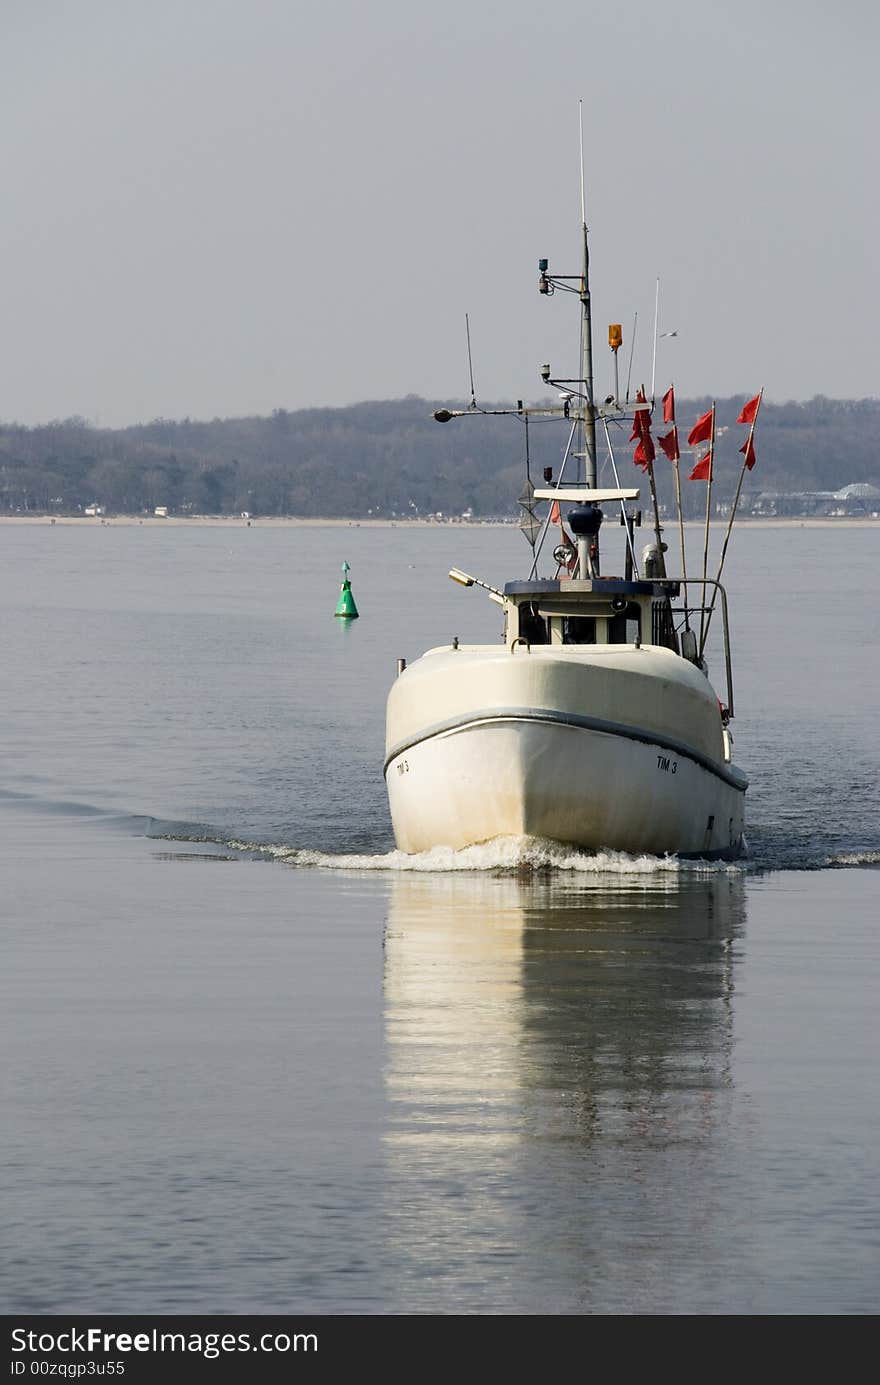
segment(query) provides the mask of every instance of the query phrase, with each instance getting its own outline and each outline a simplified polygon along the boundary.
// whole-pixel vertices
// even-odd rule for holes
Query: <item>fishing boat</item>
[[[520,500],[534,556],[530,573],[499,588],[454,567],[448,575],[464,586],[482,588],[501,609],[504,630],[498,645],[465,645],[455,638],[407,665],[402,658],[387,703],[385,776],[397,848],[413,854],[442,845],[457,849],[503,837],[538,837],[590,850],[731,860],[743,853],[746,776],[732,761],[733,693],[727,598],[719,576],[692,578],[667,572],[653,468],[653,386],[621,401],[616,360],[623,334],[616,323],[609,330],[615,388],[602,404],[595,403],[588,241],[582,179],[582,264],[578,275],[556,275],[539,260],[539,292],[569,291],[580,303],[581,376],[557,380],[548,364],[540,370],[544,383],[560,390],[559,404],[486,411],[477,407],[471,370],[471,405],[437,410],[437,422],[507,412],[523,420],[558,415],[569,427],[558,478],[544,472],[545,486],[528,485]],[[620,424],[631,425],[636,455],[650,483],[655,533],[638,561],[634,544],[639,487],[621,487],[611,437]],[[608,508],[619,512],[625,552],[615,575],[605,572],[600,550],[603,519]],[[706,656],[709,625],[719,611],[725,684],[723,701],[709,680]],[[597,429],[602,428],[615,484],[603,487],[597,483]],[[659,440],[675,466],[683,569],[685,553],[676,433]],[[550,576],[538,576],[539,557],[558,526]],[[708,482],[715,440],[712,405]]]

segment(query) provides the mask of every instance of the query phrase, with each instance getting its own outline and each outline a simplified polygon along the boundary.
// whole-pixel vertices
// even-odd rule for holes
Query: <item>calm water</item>
[[[2,924],[2,1303],[5,1311],[628,1312],[876,1312],[880,1271],[878,1047],[878,753],[874,709],[880,672],[876,624],[866,617],[880,562],[880,528],[742,528],[729,560],[736,682],[735,758],[750,774],[747,863],[713,868],[500,845],[406,861],[394,854],[381,776],[384,700],[398,658],[450,639],[495,639],[499,613],[485,598],[445,581],[452,562],[496,582],[525,571],[528,550],[518,532],[492,528],[163,528],[0,526]],[[349,560],[362,619],[349,626],[332,619],[343,557]]]

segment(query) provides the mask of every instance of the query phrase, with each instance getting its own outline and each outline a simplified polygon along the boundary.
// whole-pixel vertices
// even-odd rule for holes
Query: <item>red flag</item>
[[[633,430],[630,441],[638,440],[634,455],[634,464],[645,467],[653,463],[656,455],[653,440],[651,436],[651,416],[648,408],[637,408],[633,419]],[[636,403],[647,404],[644,390],[640,388],[637,392]]]
[[[552,502],[550,517],[550,523],[555,524],[562,524],[558,499]]]
[[[761,400],[761,394],[760,394],[744,405],[736,420],[736,423],[750,425],[755,422],[756,417]]]
[[[745,465],[750,471],[754,466],[756,461],[756,457],[752,435],[750,435],[745,444],[737,449],[745,455]]]
[[[649,410],[637,408],[634,414],[632,432],[630,437],[630,441],[636,441],[650,432],[651,422]],[[637,401],[641,400],[642,396],[640,391],[637,396]]]
[[[712,449],[699,459],[689,476],[690,480],[706,480],[710,479],[712,466]]]
[[[688,436],[688,441],[689,445],[693,445],[706,441],[711,437],[712,431],[712,422],[713,410],[710,409],[696,421]]]
[[[666,423],[675,423],[675,411],[674,390],[671,385],[664,395],[662,400],[663,408],[663,421]]]
[[[679,460],[680,456],[677,433],[677,429],[675,427],[667,434],[658,438],[659,445],[670,461],[674,462]]]

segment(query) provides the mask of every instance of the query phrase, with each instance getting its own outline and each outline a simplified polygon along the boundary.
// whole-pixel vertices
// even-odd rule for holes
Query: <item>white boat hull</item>
[[[615,685],[629,693],[633,680],[625,668],[601,668],[603,683],[594,679],[604,717],[553,692],[572,691],[570,659],[563,679],[552,663],[544,659],[544,696],[526,704],[468,708],[466,668],[462,660],[451,717],[413,729],[400,747],[393,746],[394,710],[389,703],[389,752],[386,774],[391,816],[399,849],[417,853],[442,844],[457,849],[501,836],[529,835],[569,843],[582,849],[732,858],[742,854],[745,777],[730,764],[684,739],[672,713],[681,699],[693,715],[694,680],[689,669],[676,697],[675,666],[685,662],[663,652],[653,665],[644,655],[639,666],[647,707],[657,707],[661,683],[651,690],[651,675],[661,678],[672,732],[631,717],[622,723],[612,716]],[[714,693],[700,674],[706,719],[722,748],[724,741]],[[527,661],[509,659],[499,664],[501,677],[515,693]],[[430,683],[442,693],[442,663],[438,662]],[[483,673],[491,680],[491,665]]]

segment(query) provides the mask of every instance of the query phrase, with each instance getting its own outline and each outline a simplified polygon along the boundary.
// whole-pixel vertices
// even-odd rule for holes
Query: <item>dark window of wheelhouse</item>
[[[624,611],[611,616],[608,621],[608,642],[616,644],[633,644],[641,637],[640,616],[640,606],[636,603],[630,601]]]
[[[596,644],[596,622],[594,617],[576,617],[568,616],[563,618],[562,644]]]
[[[530,644],[544,644],[549,643],[548,623],[540,616],[534,603],[525,603],[519,607],[519,637],[525,639]]]

